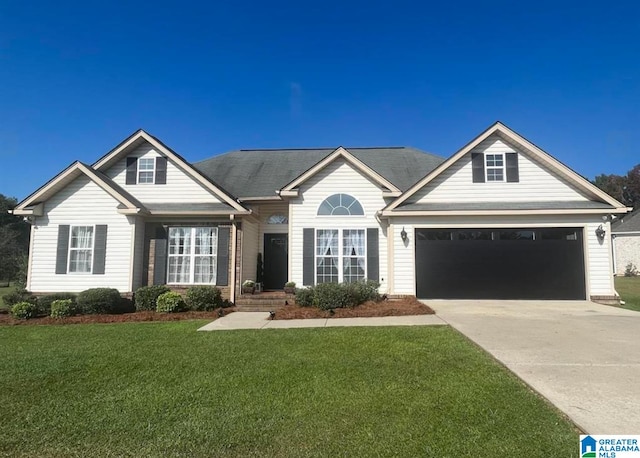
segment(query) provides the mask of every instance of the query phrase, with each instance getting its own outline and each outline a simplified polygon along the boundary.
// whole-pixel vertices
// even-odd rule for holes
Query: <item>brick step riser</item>
[[[296,301],[290,300],[244,300],[238,299],[235,304],[237,306],[272,306],[276,305],[285,306],[285,301],[290,305],[294,305]]]
[[[285,306],[279,305],[275,306],[236,306],[236,311],[241,312],[266,312],[275,311],[280,309],[284,307]]]

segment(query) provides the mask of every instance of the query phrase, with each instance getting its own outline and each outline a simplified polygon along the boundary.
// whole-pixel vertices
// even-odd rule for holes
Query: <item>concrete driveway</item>
[[[424,301],[436,310],[438,316],[486,350],[570,417],[577,425],[590,434],[640,434],[640,313],[583,301]]]

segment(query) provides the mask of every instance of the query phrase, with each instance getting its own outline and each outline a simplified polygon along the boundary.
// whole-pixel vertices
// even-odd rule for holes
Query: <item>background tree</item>
[[[16,206],[18,200],[0,194],[0,281],[5,280],[22,280],[18,278],[20,272],[24,272],[24,266],[28,251],[30,230],[30,225],[23,221],[22,217],[12,215],[7,212]]]
[[[628,206],[636,208],[640,205],[640,163],[628,171],[626,175],[617,175],[613,174],[609,175],[603,174],[597,175],[593,181],[594,184],[614,198]]]

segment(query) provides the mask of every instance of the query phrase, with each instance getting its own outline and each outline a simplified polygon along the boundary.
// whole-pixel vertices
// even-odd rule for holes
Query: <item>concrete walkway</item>
[[[273,329],[296,328],[336,327],[355,326],[404,326],[427,325],[442,325],[447,324],[435,315],[423,315],[358,318],[300,319],[290,320],[269,320],[269,312],[235,312],[216,320],[198,329],[198,331],[213,331],[247,329]]]
[[[518,376],[569,416],[577,425],[590,434],[640,434],[640,313],[584,301],[427,301],[438,316],[482,347],[505,365]]]

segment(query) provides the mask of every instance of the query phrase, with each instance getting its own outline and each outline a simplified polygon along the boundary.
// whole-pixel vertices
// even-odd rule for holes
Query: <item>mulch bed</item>
[[[206,319],[213,320],[219,317],[217,310],[205,312],[193,311],[174,313],[159,313],[152,311],[146,311],[122,314],[88,315],[84,315],[62,318],[42,317],[26,320],[19,320],[15,319],[9,314],[0,314],[0,325],[40,325],[63,324],[115,323],[128,322],[174,321],[185,320]],[[225,315],[234,312],[234,307],[224,309]]]
[[[295,305],[289,305],[277,310],[274,319],[279,320],[298,319],[321,318],[335,318],[368,317],[399,316],[413,315],[434,314],[434,310],[428,306],[420,302],[414,297],[407,297],[400,299],[394,299],[377,302],[367,302],[353,308],[341,308],[335,309],[333,314],[329,311],[320,310],[314,307],[303,307]]]

